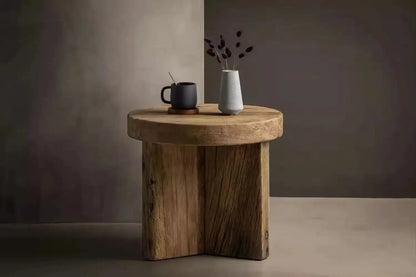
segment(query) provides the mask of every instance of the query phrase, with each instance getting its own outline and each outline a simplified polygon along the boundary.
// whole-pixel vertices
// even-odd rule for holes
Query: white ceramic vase
[[[220,96],[219,103],[218,107],[221,112],[228,115],[235,115],[239,113],[243,110],[243,104],[240,84],[239,73],[237,70],[223,70],[221,75]]]

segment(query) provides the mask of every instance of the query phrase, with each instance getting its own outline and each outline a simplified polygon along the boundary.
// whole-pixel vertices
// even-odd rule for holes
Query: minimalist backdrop
[[[85,1],[10,0],[1,2],[0,87],[2,99],[0,103],[0,222],[61,222],[82,221],[131,222],[140,220],[141,144],[126,136],[126,115],[129,110],[159,104],[160,86],[170,83],[167,73],[170,69],[179,80],[195,80],[198,84],[200,103],[203,98],[203,52],[204,4],[202,0],[89,0]],[[285,133],[281,140],[271,143],[271,194],[275,196],[343,196],[378,197],[416,197],[416,80],[415,1],[307,1],[241,1],[233,0],[221,1],[205,0],[206,36],[224,34],[229,40],[237,29],[243,29],[243,43],[255,45],[255,51],[242,62],[240,69],[245,103],[275,107],[285,113]],[[216,102],[220,70],[214,61],[205,59],[206,102]]]
[[[254,45],[255,49],[241,64],[240,75],[245,104],[263,105],[279,109],[284,113],[285,123],[284,134],[281,140],[271,143],[270,163],[271,191],[272,196],[331,196],[364,197],[416,197],[416,1],[359,1],[341,0],[329,1],[311,0],[282,1],[254,0],[205,0],[205,36],[218,39],[219,34],[224,34],[226,42],[235,41],[234,31],[243,30],[242,42],[244,46]],[[205,102],[218,102],[220,66],[210,57],[205,55]]]
[[[141,151],[140,143],[127,137],[126,120],[128,111],[139,108],[160,104],[160,87],[171,83],[167,71],[172,71],[177,80],[195,80],[198,85],[200,102],[203,98],[203,0],[125,0],[25,1],[9,0],[1,2],[0,89],[2,98],[0,102],[0,222],[54,222],[105,221],[109,222],[138,221],[140,216]]]

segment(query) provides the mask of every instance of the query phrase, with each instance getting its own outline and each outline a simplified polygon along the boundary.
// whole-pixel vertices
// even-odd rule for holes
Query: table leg
[[[269,202],[269,146],[267,142],[255,144],[232,146],[206,147],[205,154],[205,253],[252,259],[265,259],[268,255],[268,224]]]
[[[204,229],[203,214],[203,185],[199,172],[204,170],[199,168],[203,165],[198,154],[199,149],[195,146],[187,146],[158,144],[143,142],[142,158],[143,162],[143,184],[142,188],[143,206],[143,215],[142,219],[143,229],[143,254],[145,259],[155,260],[192,255],[203,253],[203,233]]]
[[[143,242],[144,258],[152,260],[163,259],[204,253],[252,259],[265,259],[268,255],[269,168],[269,150],[267,142],[247,145],[204,147],[158,144],[143,142]]]

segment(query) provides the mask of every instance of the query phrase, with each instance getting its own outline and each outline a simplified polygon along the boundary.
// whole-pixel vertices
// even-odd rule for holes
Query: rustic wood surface
[[[198,108],[192,109],[177,109],[170,107],[168,109],[168,114],[173,114],[188,115],[197,114],[199,113],[199,109]]]
[[[248,145],[235,146],[205,147],[205,253],[219,255],[253,259],[265,259],[268,255],[268,227],[269,193],[268,142]]]
[[[268,178],[268,142],[237,146],[212,146],[204,147],[162,144],[143,142],[143,242],[144,258],[151,260],[156,260],[204,253],[252,259],[265,259],[268,255],[268,201],[269,197]]]
[[[217,104],[204,104],[199,106],[199,114],[190,116],[176,115],[167,113],[168,106],[133,111],[128,114],[128,135],[133,138],[150,142],[206,146],[234,145],[258,143],[268,141],[275,139],[283,134],[283,114],[274,109],[256,106],[244,106],[244,110],[238,115],[234,116],[229,116],[221,114],[218,109]]]
[[[165,145],[143,142],[143,165],[143,183],[142,187],[143,193],[143,254],[146,259],[154,260],[198,254],[203,253],[204,228],[203,217],[203,207],[204,203],[203,190],[199,166],[201,165],[198,147],[173,145]]]
[[[283,135],[283,115],[278,110],[254,106],[246,106],[243,112],[236,116],[225,116],[219,113],[216,104],[199,105],[200,114],[188,116],[167,114],[168,106],[131,112],[128,116],[128,133],[132,138],[143,140],[143,254],[146,259],[157,260],[204,253],[260,260],[266,258],[269,253],[269,232],[268,227],[269,205],[269,141]]]

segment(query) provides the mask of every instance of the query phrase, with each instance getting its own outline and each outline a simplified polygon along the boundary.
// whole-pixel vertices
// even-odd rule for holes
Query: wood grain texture
[[[177,109],[170,107],[168,109],[168,114],[172,114],[189,115],[197,114],[199,113],[199,109],[198,108],[192,109]]]
[[[238,146],[205,147],[205,253],[219,255],[253,259],[265,259],[268,255],[268,227],[269,193],[268,143],[253,144]]]
[[[133,138],[156,143],[164,143],[188,145],[209,146],[232,145],[250,144],[268,141],[275,139],[283,135],[283,114],[274,109],[256,106],[244,106],[244,110],[238,116],[227,116],[220,113],[216,104],[204,104],[199,106],[199,114],[190,116],[176,115],[167,113],[167,106],[142,110],[133,111],[128,114],[128,135]]]
[[[233,146],[205,147],[159,144],[143,142],[143,240],[144,258],[152,260],[164,259],[204,253],[260,260],[268,257],[268,228],[269,194],[268,143]]]
[[[237,116],[223,116],[217,112],[217,106],[213,104],[200,105],[200,114],[189,116],[167,114],[167,107],[144,110],[130,113],[128,119],[128,130],[131,137],[143,140],[143,238],[144,258],[152,260],[163,259],[204,253],[227,256],[261,260],[268,256],[269,174],[269,141],[281,135],[283,115],[278,111],[262,107],[246,106],[244,111]]]
[[[198,254],[203,252],[204,229],[203,224],[203,207],[204,203],[202,174],[200,156],[198,147],[189,146],[165,145],[143,142],[143,218],[143,254],[146,259],[154,260]]]

